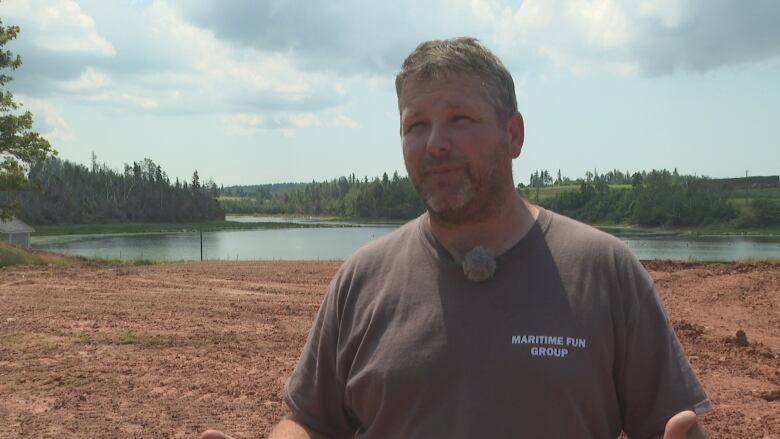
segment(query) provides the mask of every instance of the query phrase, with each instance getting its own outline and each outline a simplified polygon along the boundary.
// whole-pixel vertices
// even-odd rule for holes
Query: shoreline
[[[31,237],[40,236],[95,235],[95,236],[141,234],[178,233],[211,232],[229,230],[285,229],[286,228],[306,228],[351,227],[347,225],[306,224],[286,222],[246,222],[223,220],[177,223],[150,223],[146,222],[130,223],[65,224],[51,225],[30,225],[36,230]]]
[[[280,219],[281,221],[246,222],[242,221],[220,220],[198,222],[170,223],[129,222],[123,223],[71,224],[47,225],[32,225],[36,230],[33,236],[94,235],[150,233],[186,233],[202,231],[209,232],[228,230],[243,230],[297,228],[358,227],[362,225],[401,225],[408,221],[400,219],[370,219],[329,216],[286,215],[230,214],[225,217],[246,218],[263,218]],[[780,228],[775,226],[763,229],[745,229],[723,228],[716,226],[706,226],[698,228],[648,228],[627,224],[588,224],[613,236],[638,236],[647,238],[669,236],[700,237],[740,237],[780,239]],[[336,222],[344,224],[332,224]]]

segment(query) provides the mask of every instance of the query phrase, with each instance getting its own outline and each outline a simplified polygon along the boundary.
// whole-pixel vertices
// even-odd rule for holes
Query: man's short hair
[[[400,100],[404,83],[407,79],[424,80],[433,80],[445,78],[450,74],[465,73],[475,74],[480,77],[486,89],[487,97],[495,109],[500,125],[505,125],[511,116],[518,111],[514,85],[511,75],[499,58],[481,44],[477,39],[468,37],[460,37],[443,40],[433,40],[421,43],[404,61],[395,81],[397,95]]]

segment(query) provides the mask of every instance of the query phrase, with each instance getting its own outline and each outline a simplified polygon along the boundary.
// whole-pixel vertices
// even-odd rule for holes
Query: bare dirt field
[[[130,267],[8,267],[0,270],[0,437],[194,437],[207,427],[223,429],[238,437],[263,437],[286,410],[279,393],[295,363],[323,293],[339,263],[297,262],[253,262],[249,263],[191,263]],[[713,438],[780,438],[780,264],[697,264],[657,262],[646,265],[655,279],[680,339],[717,409],[704,417],[702,422]],[[734,336],[739,329],[746,333],[747,343]]]

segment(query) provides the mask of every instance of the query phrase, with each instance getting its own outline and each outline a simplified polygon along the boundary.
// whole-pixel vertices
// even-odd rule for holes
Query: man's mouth
[[[434,176],[444,176],[452,174],[461,170],[462,166],[460,165],[452,164],[450,165],[442,165],[430,167],[426,169],[426,174]]]

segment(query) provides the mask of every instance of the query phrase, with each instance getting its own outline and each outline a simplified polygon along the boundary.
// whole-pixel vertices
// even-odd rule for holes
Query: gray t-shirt
[[[622,429],[633,438],[644,438],[662,431],[668,418],[681,410],[707,411],[711,404],[692,370],[664,312],[651,278],[621,241],[591,227],[542,209],[535,225],[518,244],[497,258],[497,271],[491,279],[477,283],[467,280],[461,269],[430,232],[426,214],[360,249],[342,265],[330,286],[297,365],[286,386],[284,396],[296,420],[314,430],[333,437],[354,435],[358,438],[542,438],[616,438]]]

